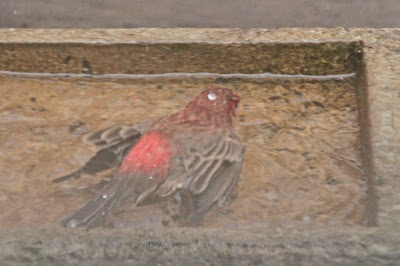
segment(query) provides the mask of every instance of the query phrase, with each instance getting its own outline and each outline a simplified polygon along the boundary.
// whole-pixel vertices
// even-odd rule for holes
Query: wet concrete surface
[[[61,218],[76,209],[91,197],[102,185],[94,185],[112,176],[111,172],[93,177],[88,176],[71,182],[52,184],[51,180],[75,170],[92,156],[94,147],[84,146],[80,139],[85,133],[101,129],[117,123],[132,123],[154,118],[179,110],[202,89],[215,84],[224,86],[235,90],[242,98],[239,116],[239,136],[247,147],[244,169],[235,198],[229,206],[212,211],[203,222],[204,227],[226,228],[313,227],[327,225],[362,224],[366,205],[367,180],[362,167],[360,135],[354,78],[326,81],[263,79],[254,81],[233,79],[217,84],[217,80],[169,79],[111,81],[86,78],[15,78],[4,74],[0,79],[0,93],[5,96],[0,101],[0,140],[1,144],[0,179],[1,189],[0,222],[1,228],[36,228],[56,225]],[[153,207],[140,207],[113,218],[117,226],[144,226],[160,227],[162,214]]]
[[[121,28],[144,27],[225,27],[256,28],[299,27],[399,27],[400,2],[396,0],[356,0],[348,1],[330,0],[314,1],[310,0],[250,1],[236,1],[208,0],[204,1],[182,0],[133,1],[127,0],[104,1],[98,0],[94,1],[40,0],[36,1],[24,0],[9,0],[0,2],[0,27],[33,28]]]

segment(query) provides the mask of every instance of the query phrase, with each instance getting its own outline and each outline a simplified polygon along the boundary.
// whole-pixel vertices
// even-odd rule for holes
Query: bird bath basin
[[[334,224],[366,224],[368,217],[364,216],[367,200],[367,175],[362,165],[361,134],[364,129],[360,128],[357,95],[363,93],[360,83],[362,50],[360,43],[294,44],[252,44],[232,45],[174,44],[126,44],[89,46],[84,44],[10,44],[2,46],[1,70],[11,72],[2,74],[1,94],[8,96],[3,99],[1,137],[3,141],[1,170],[4,208],[0,222],[3,227],[46,226],[53,224],[88,200],[98,188],[92,186],[104,178],[104,174],[55,185],[51,183],[52,179],[76,170],[93,155],[93,147],[83,146],[80,135],[119,123],[131,123],[154,118],[179,110],[204,87],[220,85],[236,90],[243,99],[239,115],[239,135],[247,146],[246,162],[235,200],[224,209],[215,209],[204,222],[203,226],[239,228],[243,227],[312,226]],[[154,209],[149,208],[149,214],[135,211],[123,217],[138,216],[129,223],[144,225],[143,218],[149,215],[157,227],[161,225]],[[294,64],[290,69],[290,60],[303,60]],[[288,76],[273,76],[267,73],[280,73]]]
[[[152,231],[146,243],[146,233],[135,239],[148,249],[169,250],[179,245],[174,242],[167,245],[161,237],[154,241],[154,233],[166,232],[177,237],[187,231],[194,242],[185,242],[186,251],[199,243],[195,238],[221,230],[229,235],[233,232],[280,231],[338,230],[346,228],[376,225],[377,212],[370,138],[370,129],[366,75],[364,60],[363,43],[357,40],[333,40],[321,42],[228,41],[217,41],[200,36],[189,37],[185,40],[164,40],[134,31],[96,41],[91,34],[100,34],[89,30],[83,38],[73,31],[57,40],[31,36],[25,42],[15,38],[0,43],[0,129],[0,228],[14,232],[43,230],[76,234],[77,238],[98,234],[119,239],[121,231],[128,230],[134,234]],[[239,111],[238,134],[247,147],[242,175],[232,200],[223,208],[215,208],[210,211],[199,228],[183,228],[161,225],[162,213],[156,206],[143,206],[112,217],[113,223],[117,229],[99,228],[89,232],[60,228],[58,221],[90,199],[111,175],[112,171],[54,184],[50,180],[76,170],[94,153],[93,147],[82,144],[81,139],[84,134],[118,123],[132,123],[161,116],[179,110],[202,89],[214,85],[234,89],[242,98]],[[56,33],[50,31],[41,33],[45,37]],[[3,30],[0,36],[10,34]],[[34,261],[33,255],[27,260]]]

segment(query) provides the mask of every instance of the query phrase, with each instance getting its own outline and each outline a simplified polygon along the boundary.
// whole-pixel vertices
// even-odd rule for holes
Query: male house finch
[[[128,205],[135,206],[148,198],[156,198],[166,199],[177,194],[184,197],[180,204],[186,204],[183,224],[191,224],[199,222],[214,204],[223,204],[234,188],[240,176],[245,148],[235,135],[236,111],[240,97],[227,88],[213,87],[204,90],[186,105],[184,109],[178,112],[144,124],[135,124],[127,126],[116,126],[90,134],[85,138],[86,142],[95,144],[99,149],[96,155],[85,165],[74,173],[56,179],[55,182],[78,177],[83,173],[93,174],[111,167],[122,162],[112,180],[107,183],[100,193],[75,212],[61,221],[62,225],[70,227],[83,226],[88,228],[98,225],[104,216],[116,208]]]

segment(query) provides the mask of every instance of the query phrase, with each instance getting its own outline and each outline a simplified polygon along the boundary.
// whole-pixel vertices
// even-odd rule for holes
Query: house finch
[[[115,208],[128,205],[135,206],[149,198],[157,198],[166,200],[179,194],[181,201],[180,205],[186,205],[181,212],[183,224],[191,224],[199,222],[211,207],[215,204],[223,204],[234,188],[239,178],[243,162],[245,147],[238,139],[235,133],[236,109],[241,98],[228,89],[219,87],[212,87],[203,91],[185,106],[183,110],[151,122],[130,125],[116,126],[90,134],[85,138],[86,142],[95,144],[100,150],[85,166],[73,173],[53,181],[57,182],[78,177],[84,173],[94,174],[120,163],[120,165],[112,180],[107,183],[100,193],[74,213],[61,221],[62,225],[71,227],[82,226],[90,228],[99,224],[103,217]]]

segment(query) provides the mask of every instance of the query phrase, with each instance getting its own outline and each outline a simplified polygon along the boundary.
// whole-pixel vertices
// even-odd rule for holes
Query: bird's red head
[[[222,109],[229,112],[229,114],[235,115],[235,111],[240,101],[240,97],[231,90],[226,88],[220,87],[210,87],[210,88],[203,90],[197,97],[193,99],[191,103],[195,103],[197,105],[205,108],[209,110],[215,110],[219,111]]]
[[[190,102],[187,105],[183,111],[186,121],[192,121],[197,120],[199,123],[204,125],[208,123],[218,127],[224,127],[233,128],[235,123],[236,111],[241,98],[231,90],[223,87],[211,87],[204,90]]]

